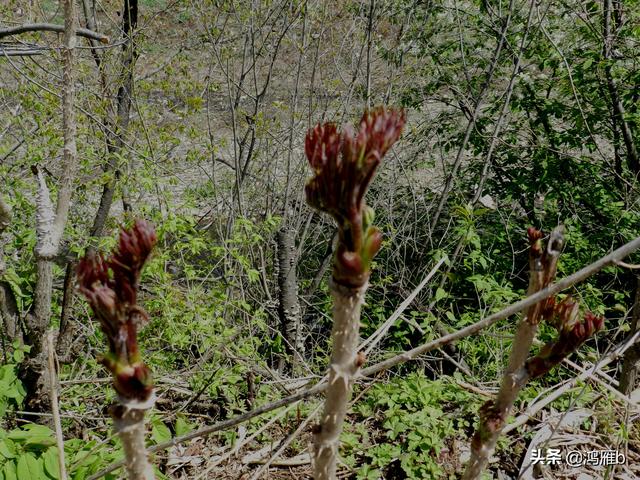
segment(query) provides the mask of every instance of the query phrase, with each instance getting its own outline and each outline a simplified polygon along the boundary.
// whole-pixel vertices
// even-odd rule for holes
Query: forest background
[[[303,186],[311,174],[304,152],[304,134],[320,121],[355,125],[364,111],[381,104],[404,109],[408,119],[402,136],[385,158],[367,196],[385,240],[373,266],[360,331],[368,366],[473,324],[524,297],[528,283],[527,227],[533,226],[547,232],[564,224],[566,245],[558,263],[558,278],[566,277],[637,237],[640,231],[638,130],[640,126],[640,4],[631,0],[573,1],[291,1],[83,0],[74,2],[79,29],[74,40],[65,34],[63,2],[5,0],[0,6],[0,310],[2,322],[2,366],[0,370],[0,478],[60,478],[58,445],[51,421],[52,398],[59,406],[68,478],[88,479],[123,456],[104,407],[114,400],[108,372],[97,362],[105,340],[87,305],[74,289],[77,258],[92,249],[106,251],[115,245],[119,226],[141,217],[155,224],[159,241],[141,279],[140,300],[151,320],[141,332],[141,349],[156,381],[158,400],[150,418],[150,445],[162,445],[152,456],[161,478],[305,478],[309,473],[310,425],[323,397],[316,395],[172,446],[165,442],[305,390],[323,377],[330,352],[331,304],[328,285],[336,230],[332,220],[306,206]],[[524,387],[486,478],[580,478],[566,465],[529,468],[532,450],[569,444],[585,451],[614,449],[625,453],[625,465],[581,467],[594,478],[637,478],[640,449],[636,381],[637,347],[632,345],[640,313],[636,253],[619,265],[609,265],[565,292],[605,320],[605,329],[550,374]],[[480,405],[496,394],[518,320],[511,316],[455,343],[358,381],[341,441],[341,475],[346,478],[456,478],[463,470]],[[55,255],[43,255],[40,223],[44,190],[58,203],[52,239]],[[58,389],[45,377],[48,337],[55,345]],[[536,348],[554,337],[552,326],[542,324]],[[63,121],[63,104],[70,90],[72,102]],[[58,208],[68,196],[68,213]]]

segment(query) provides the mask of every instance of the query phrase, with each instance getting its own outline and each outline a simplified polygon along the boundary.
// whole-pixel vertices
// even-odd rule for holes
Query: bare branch
[[[65,26],[47,23],[34,23],[32,24],[27,24],[0,29],[0,38],[23,33],[38,31],[47,31],[59,33],[65,33]],[[109,39],[107,36],[85,28],[76,28],[75,35],[99,41],[102,43],[108,43]]]
[[[61,480],[67,480],[67,474],[65,464],[64,441],[60,417],[58,401],[58,391],[59,385],[55,361],[54,336],[54,332],[50,330],[47,334],[47,349],[48,363],[50,378],[50,390],[52,413],[54,423],[56,440],[56,444],[58,448],[58,463]]]
[[[611,33],[611,20],[612,0],[603,0],[603,55],[605,62],[605,72],[612,105],[614,111],[621,128],[624,142],[627,150],[628,162],[630,169],[637,174],[640,170],[640,159],[634,138],[634,134],[627,119],[628,117],[622,102],[618,87],[613,75],[612,68],[612,56],[613,44],[615,36]]]
[[[514,9],[514,1],[512,0],[509,4],[507,15],[503,23],[503,27],[494,52],[491,63],[487,71],[485,79],[475,100],[475,107],[466,127],[463,139],[459,147],[451,170],[447,176],[444,187],[438,205],[431,222],[431,231],[435,230],[454,183],[459,168],[462,162],[467,145],[478,120],[483,104],[484,97],[490,85],[497,67],[502,49],[504,45]]]

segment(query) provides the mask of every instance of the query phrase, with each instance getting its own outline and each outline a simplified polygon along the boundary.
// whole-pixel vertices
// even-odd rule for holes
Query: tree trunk
[[[2,341],[3,352],[7,351],[6,341],[11,342],[17,341],[22,342],[22,337],[18,321],[18,309],[15,297],[9,283],[5,281],[0,281],[0,325],[3,329]],[[12,217],[12,212],[10,207],[0,195],[0,237],[9,225]],[[6,268],[2,241],[0,238],[0,279],[4,275]]]
[[[629,348],[625,353],[623,358],[623,362],[619,384],[620,391],[625,395],[629,395],[636,388],[640,367],[640,346],[637,342]],[[628,336],[631,337],[637,332],[640,327],[640,276],[638,276],[631,324],[631,329]]]
[[[300,331],[301,311],[298,296],[298,285],[296,271],[297,261],[295,243],[295,230],[285,226],[277,234],[279,270],[278,274],[279,296],[279,306],[278,310],[281,330],[290,359],[291,370],[295,370],[304,351],[304,345]]]
[[[51,309],[51,302],[53,286],[53,263],[51,259],[45,258],[37,258],[37,282],[34,297],[34,309],[26,316],[25,321],[26,326],[25,341],[31,348],[21,371],[22,380],[26,391],[25,406],[29,411],[40,412],[50,412],[49,382],[50,376],[46,354],[46,333],[49,328]]]
[[[50,411],[50,401],[48,384],[50,377],[46,355],[46,334],[50,323],[53,282],[53,261],[58,252],[68,215],[77,165],[76,128],[74,105],[74,52],[76,40],[76,16],[74,0],[64,0],[65,25],[64,46],[62,50],[63,66],[62,82],[63,86],[62,104],[64,145],[62,167],[59,178],[56,209],[54,213],[49,191],[41,171],[35,165],[33,169],[38,181],[36,225],[37,237],[35,252],[37,267],[37,278],[35,290],[33,311],[28,314],[25,320],[26,328],[25,339],[31,347],[29,354],[21,368],[22,378],[26,390],[25,405],[33,411]]]
[[[18,317],[19,313],[15,297],[8,282],[0,281],[0,325],[3,329],[3,333],[2,340],[12,342],[17,341],[21,343],[23,341],[21,332],[18,321]],[[2,345],[5,352],[6,350],[6,345]],[[0,270],[0,276],[2,273]]]

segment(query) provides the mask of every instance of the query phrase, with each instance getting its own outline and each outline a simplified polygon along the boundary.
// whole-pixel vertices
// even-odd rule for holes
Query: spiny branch
[[[336,478],[337,458],[343,422],[346,415],[353,382],[364,361],[364,354],[358,352],[360,314],[371,270],[371,261],[380,249],[383,234],[373,225],[374,211],[366,205],[365,194],[384,155],[399,137],[405,123],[405,113],[379,108],[363,114],[357,134],[349,125],[340,131],[335,124],[327,123],[318,125],[309,131],[305,139],[305,153],[315,174],[305,187],[306,198],[309,205],[334,218],[338,228],[338,240],[334,253],[333,272],[330,288],[333,304],[332,348],[324,410],[319,423],[314,429],[312,455],[315,480],[332,480]]]
[[[586,312],[582,321],[580,317],[579,305],[569,296],[559,302],[552,296],[528,307],[520,322],[512,343],[508,366],[505,371],[500,389],[495,399],[488,400],[480,409],[479,423],[471,441],[471,456],[463,476],[463,480],[474,480],[480,478],[489,461],[519,393],[529,380],[544,375],[566,358],[603,326],[604,319]],[[530,244],[529,257],[530,272],[529,295],[547,286],[555,279],[558,259],[564,244],[563,228],[560,226],[553,231],[545,245],[542,232],[532,227],[527,230]],[[543,347],[537,355],[529,358],[529,353],[537,332],[539,323],[544,320],[558,328],[558,337]]]

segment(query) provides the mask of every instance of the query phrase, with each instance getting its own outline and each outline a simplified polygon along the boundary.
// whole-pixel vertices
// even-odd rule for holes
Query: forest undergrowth
[[[473,1],[417,2],[400,0],[324,1],[68,0],[6,1],[0,5],[0,359],[0,480],[123,478],[123,446],[113,427],[113,406],[147,388],[146,444],[155,479],[313,479],[315,450],[328,418],[321,413],[331,390],[323,379],[332,369],[332,329],[337,286],[361,290],[364,302],[357,318],[353,370],[345,382],[346,416],[338,431],[337,479],[460,479],[493,434],[496,443],[475,479],[640,479],[639,381],[640,281],[636,249],[640,232],[638,130],[640,8],[634,1]],[[97,278],[77,284],[78,263],[101,253],[106,260],[98,283],[115,291],[140,353],[123,355],[92,292]],[[155,236],[143,258],[123,246],[122,232],[147,232],[147,224]],[[505,398],[505,374],[526,373],[503,417],[491,409]],[[551,297],[503,314],[511,305],[568,279]],[[137,274],[122,283],[117,264],[131,251]],[[337,175],[320,184],[333,147]],[[345,213],[344,191],[366,200]],[[522,368],[509,370],[515,354]],[[625,254],[609,255],[626,244]]]

